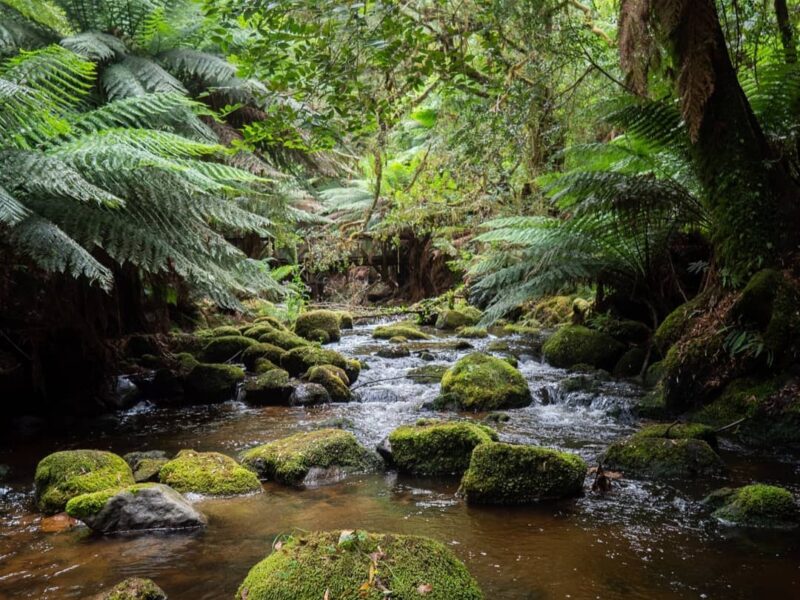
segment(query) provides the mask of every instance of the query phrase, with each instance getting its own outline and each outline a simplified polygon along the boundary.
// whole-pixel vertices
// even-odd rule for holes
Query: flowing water
[[[410,369],[427,364],[449,364],[472,350],[454,350],[453,338],[410,344],[431,351],[435,361],[426,363],[418,354],[398,359],[378,358],[374,352],[388,343],[371,340],[372,325],[359,326],[331,348],[368,362],[357,384],[358,402],[309,409],[268,407],[254,408],[240,402],[180,408],[160,408],[145,402],[124,413],[90,422],[65,422],[53,433],[26,434],[23,422],[18,433],[0,443],[0,461],[13,467],[12,480],[0,489],[0,598],[84,598],[131,575],[151,577],[166,590],[171,600],[230,599],[249,568],[267,554],[276,536],[296,531],[350,529],[427,535],[448,544],[476,576],[489,600],[557,599],[800,598],[800,536],[796,533],[747,531],[725,528],[714,523],[700,504],[703,495],[724,482],[706,481],[674,487],[665,483],[622,480],[611,493],[531,507],[468,507],[455,495],[458,480],[409,478],[391,473],[353,477],[337,485],[298,490],[267,483],[262,494],[227,499],[192,499],[210,521],[203,532],[96,536],[81,527],[59,533],[41,532],[41,517],[33,511],[32,478],[37,461],[54,450],[91,447],[122,453],[154,448],[174,452],[186,447],[235,455],[245,448],[338,419],[366,445],[375,445],[396,426],[434,415],[423,406],[437,396],[439,384],[419,384],[405,377]],[[498,426],[502,440],[543,445],[578,452],[592,465],[609,441],[633,431],[636,425],[628,409],[642,391],[630,384],[591,378],[588,386],[576,386],[574,377],[540,362],[518,337],[508,340],[534,395],[533,405],[508,412],[512,420]],[[800,466],[794,457],[745,455],[741,449],[723,446],[722,454],[732,471],[727,483],[737,485],[756,480],[780,484],[800,493]],[[469,342],[483,350],[494,338]],[[440,414],[444,418],[483,416]]]

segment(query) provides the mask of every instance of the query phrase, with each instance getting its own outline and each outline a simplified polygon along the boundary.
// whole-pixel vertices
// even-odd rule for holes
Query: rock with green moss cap
[[[652,388],[656,387],[664,377],[665,369],[662,361],[658,361],[650,365],[647,369],[644,376],[644,382],[645,387]]]
[[[328,392],[333,402],[348,402],[353,398],[347,383],[348,379],[343,369],[330,365],[319,365],[310,368],[305,375],[304,379],[310,382],[322,385]]]
[[[482,316],[481,311],[473,307],[464,307],[441,311],[437,318],[435,325],[436,329],[448,331],[454,331],[463,327],[471,327],[476,325],[480,320]]]
[[[443,475],[461,475],[468,468],[472,452],[479,444],[497,441],[497,433],[489,427],[464,421],[458,422],[450,422],[423,420],[415,425],[398,427],[388,436],[388,447],[384,444],[382,448],[390,451],[392,463],[403,473],[426,476]]]
[[[212,496],[230,496],[262,491],[260,482],[253,472],[243,467],[230,457],[216,452],[197,452],[193,450],[183,450],[163,467],[158,475],[161,482],[182,493],[194,493]]]
[[[285,324],[278,319],[272,316],[260,316],[254,320],[254,323],[259,324],[270,325],[275,329],[289,331]]]
[[[612,443],[600,459],[604,467],[624,472],[628,476],[660,479],[695,478],[725,475],[725,464],[709,444],[703,440],[690,438],[668,439],[661,437],[646,437],[640,434]]]
[[[129,464],[133,472],[135,482],[140,483],[149,482],[158,480],[158,474],[161,468],[168,460],[166,453],[162,451],[154,450],[155,451],[134,452],[128,453],[123,456],[124,460]]]
[[[797,504],[789,491],[781,487],[762,484],[753,484],[739,488],[725,488],[715,491],[704,500],[704,504],[714,509],[713,516],[722,523],[735,526],[778,529],[793,529],[800,525],[800,515]]]
[[[248,327],[244,330],[242,334],[246,337],[254,339],[259,340],[261,336],[275,331],[288,331],[284,329],[277,329],[271,325],[265,323],[263,324],[258,324],[252,325]]]
[[[464,327],[458,330],[458,336],[469,339],[482,339],[487,338],[489,334],[486,328],[480,327]]]
[[[360,372],[360,364],[356,361],[345,357],[337,352],[313,346],[306,346],[293,349],[289,351],[281,357],[281,367],[288,371],[292,376],[301,376],[314,366],[325,365],[329,364],[343,369],[347,375],[350,382],[354,383],[357,379]]]
[[[299,336],[292,332],[282,330],[272,329],[259,335],[258,341],[262,343],[268,343],[286,350],[290,350],[296,348],[310,345],[309,341]]]
[[[662,423],[647,426],[641,429],[633,435],[637,438],[653,438],[676,439],[696,439],[706,441],[711,447],[716,447],[717,443],[715,430],[709,426],[697,423]]]
[[[485,597],[466,568],[447,547],[441,543],[423,537],[386,534],[380,535],[348,530],[339,532],[314,533],[286,539],[272,554],[252,568],[236,594],[236,600],[320,600],[324,595],[332,599],[349,599],[380,600],[387,597],[383,590],[391,590],[391,597],[400,600],[423,598],[427,600],[481,600]],[[380,580],[372,575],[377,570]]]
[[[543,299],[537,302],[529,313],[528,318],[546,327],[551,327],[561,324],[571,322],[575,313],[573,306],[575,304],[572,296],[552,296]]]
[[[462,409],[473,411],[487,411],[528,406],[531,401],[530,391],[527,383],[519,371],[503,359],[481,353],[473,353],[457,361],[454,366],[446,371],[441,382],[442,395]]]
[[[608,335],[579,325],[569,325],[561,328],[543,344],[543,354],[548,363],[559,368],[569,368],[576,364],[581,363],[608,370],[612,369],[624,351],[624,346]]]
[[[339,324],[341,329],[345,329],[352,330],[354,327],[354,319],[352,313],[345,311],[335,311],[337,316],[339,319]]]
[[[289,405],[291,396],[295,387],[292,383],[289,373],[282,369],[274,368],[247,380],[244,386],[245,399],[248,403],[265,406],[284,406]]]
[[[376,356],[387,359],[395,359],[409,357],[411,353],[409,348],[403,345],[397,344],[387,347],[381,348],[376,352]]]
[[[240,362],[243,352],[248,348],[256,344],[256,340],[246,337],[237,335],[235,336],[225,336],[212,339],[203,350],[199,357],[201,361],[208,363],[222,363],[230,361]]]
[[[272,344],[264,343],[256,343],[245,350],[241,356],[241,362],[243,362],[248,370],[254,371],[257,359],[265,358],[274,364],[279,365],[281,357],[286,352],[281,348]]]
[[[385,339],[389,340],[393,338],[401,337],[407,340],[426,340],[432,337],[422,331],[414,325],[405,323],[407,324],[398,324],[382,326],[378,326],[373,330],[372,337],[376,339]]]
[[[167,600],[167,595],[162,589],[151,580],[142,578],[135,577],[126,579],[109,590],[101,593],[93,597],[93,600]]]
[[[206,518],[189,504],[177,491],[165,485],[153,483],[144,483],[125,487],[84,494],[71,499],[66,506],[66,511],[69,516],[80,520],[94,531],[105,534],[136,531],[198,528],[206,525]]]
[[[573,454],[540,447],[494,442],[477,446],[472,454],[469,466],[461,482],[460,492],[470,504],[527,504],[576,496],[582,492],[587,466],[583,459]]]
[[[40,510],[48,514],[62,512],[69,500],[79,495],[134,484],[134,478],[130,467],[123,458],[113,453],[96,450],[70,450],[50,454],[38,463],[35,474],[35,489],[37,504]]]
[[[186,399],[195,403],[211,403],[222,402],[236,398],[238,386],[245,378],[245,372],[237,366],[225,364],[201,364],[195,366],[184,379],[184,387]]]
[[[626,351],[617,362],[612,371],[612,373],[615,377],[622,378],[638,376],[641,371],[647,356],[645,351],[641,348],[635,347]]]
[[[707,295],[702,294],[689,301],[679,306],[665,318],[653,334],[653,341],[657,349],[664,355],[687,333],[692,325],[695,318],[700,313],[700,309],[707,298]]]
[[[274,481],[293,486],[317,485],[339,481],[350,474],[375,470],[379,462],[378,457],[360,445],[352,433],[338,429],[329,428],[300,433],[259,446],[246,451],[242,454],[242,462],[264,480]]]
[[[314,341],[323,341],[319,339],[321,333],[325,334],[326,341],[334,342],[339,340],[341,336],[340,327],[340,317],[336,312],[328,310],[313,310],[304,313],[298,316],[294,328],[296,334],[306,339]]]

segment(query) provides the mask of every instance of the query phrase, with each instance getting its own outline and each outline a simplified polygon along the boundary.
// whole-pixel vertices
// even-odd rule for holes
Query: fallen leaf
[[[330,600],[330,591],[328,587],[325,592],[323,598],[323,600]]]
[[[68,530],[78,525],[78,521],[65,513],[61,513],[50,517],[43,518],[40,525],[41,531],[45,533],[59,533]]]
[[[417,593],[421,595],[426,595],[432,592],[434,587],[430,584],[425,583],[427,584],[420,584],[416,589]]]

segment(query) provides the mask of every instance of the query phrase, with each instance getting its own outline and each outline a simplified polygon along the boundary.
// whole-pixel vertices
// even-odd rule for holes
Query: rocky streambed
[[[612,478],[610,492],[591,492],[597,473],[586,475],[583,494],[531,505],[513,506],[468,501],[470,492],[457,494],[461,477],[444,475],[435,466],[397,455],[416,429],[438,421],[463,420],[495,430],[490,434],[500,442],[540,446],[569,453],[593,467],[611,444],[641,427],[631,410],[644,393],[636,384],[608,377],[601,372],[577,373],[551,367],[539,357],[540,341],[524,334],[461,337],[428,330],[429,339],[375,339],[374,330],[390,323],[359,324],[325,347],[366,364],[352,388],[353,401],[312,406],[257,406],[244,400],[175,407],[145,399],[109,418],[65,423],[56,431],[25,432],[37,424],[20,422],[18,434],[0,444],[0,463],[11,467],[0,486],[0,598],[85,598],[130,576],[152,577],[174,600],[232,598],[251,567],[271,552],[277,540],[309,531],[359,531],[427,536],[441,543],[466,565],[488,598],[751,598],[757,593],[780,599],[798,596],[800,547],[796,533],[779,530],[733,527],[712,516],[719,507],[701,503],[709,493],[725,485],[735,488],[757,481],[800,492],[800,469],[794,456],[754,455],[721,439],[718,450],[723,469],[690,473],[691,477],[629,475],[621,479]],[[272,475],[257,489],[242,475],[243,495],[203,495],[186,488],[178,499],[155,485],[130,495],[138,506],[167,506],[190,525],[180,530],[101,535],[37,511],[32,476],[40,459],[57,450],[92,448],[116,453],[157,451],[172,459],[178,452],[220,453],[217,462],[307,431],[351,432],[360,447],[371,450],[404,425],[405,434],[395,434],[393,466],[304,474],[298,487],[294,465],[271,466],[269,450],[253,456],[254,464]],[[442,401],[441,372],[477,351],[515,362],[533,398],[531,405],[491,412],[460,412]],[[661,434],[643,436],[618,451],[623,454],[661,444]],[[507,454],[484,455],[483,465],[509,466]],[[184,471],[173,467],[169,484],[179,489]],[[457,460],[446,463],[445,472],[460,469]],[[140,459],[166,461],[157,453]],[[473,500],[486,491],[473,486]]]

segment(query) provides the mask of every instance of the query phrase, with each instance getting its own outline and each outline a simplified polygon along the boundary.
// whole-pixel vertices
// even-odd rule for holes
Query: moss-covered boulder
[[[223,363],[234,360],[239,362],[244,351],[257,343],[254,339],[238,335],[233,336],[225,336],[214,338],[206,345],[199,357],[201,361],[208,363]]]
[[[268,325],[275,329],[289,331],[285,324],[278,319],[272,316],[260,316],[254,320],[254,324],[259,324]]]
[[[548,363],[559,368],[569,368],[580,363],[611,371],[624,351],[624,346],[608,335],[579,325],[570,325],[561,328],[544,343],[543,354]]]
[[[473,451],[468,469],[463,476],[460,492],[468,502],[478,504],[526,504],[575,496],[582,492],[587,466],[584,460],[577,455],[539,447],[495,442],[477,446]]]
[[[663,355],[688,332],[693,323],[695,318],[700,314],[700,310],[707,298],[708,297],[702,294],[678,307],[664,319],[653,335],[653,341],[656,347]]]
[[[640,321],[625,319],[619,319],[612,317],[607,317],[602,319],[597,319],[591,324],[594,328],[610,336],[620,342],[626,345],[644,345],[651,337],[651,331],[649,327]]]
[[[643,382],[646,388],[654,388],[660,383],[664,376],[665,372],[663,361],[658,361],[649,365],[645,373]]]
[[[351,312],[344,311],[336,311],[336,314],[339,319],[339,325],[341,329],[345,329],[352,330],[354,327],[354,318]]]
[[[423,537],[392,535],[379,535],[358,531],[343,531],[310,534],[286,539],[272,554],[252,568],[236,594],[236,600],[320,600],[324,595],[332,599],[348,599],[381,600],[387,597],[383,590],[391,590],[391,597],[400,600],[423,598],[430,600],[482,600],[484,596],[466,568],[447,547],[440,543]]]
[[[458,336],[469,339],[482,339],[487,338],[489,334],[486,328],[478,327],[464,327],[458,330]]]
[[[246,451],[242,454],[242,462],[263,480],[274,481],[293,486],[300,486],[334,482],[340,480],[349,474],[374,470],[378,462],[378,458],[359,444],[352,433],[338,429],[329,428],[300,433],[259,446]]]
[[[299,336],[292,332],[283,330],[270,329],[258,336],[258,341],[262,343],[267,343],[281,348],[285,350],[290,350],[296,348],[310,345],[309,341]]]
[[[754,484],[735,489],[725,488],[715,491],[704,500],[704,504],[714,509],[713,516],[724,524],[748,527],[779,529],[795,529],[800,523],[800,512],[791,492],[781,487],[762,484]]]
[[[251,404],[271,406],[282,406],[289,405],[291,396],[294,390],[289,373],[282,369],[274,368],[247,380],[244,386],[245,400]]]
[[[445,310],[439,313],[435,325],[436,329],[448,331],[454,331],[460,328],[475,326],[480,320],[482,316],[481,311],[473,307],[466,306],[460,308]]]
[[[532,321],[537,323],[546,327],[552,327],[557,325],[571,322],[574,314],[574,298],[571,296],[552,296],[541,300],[534,305],[526,317],[528,321]]]
[[[645,351],[639,347],[635,347],[625,351],[613,368],[612,373],[615,377],[622,378],[638,376],[641,371],[647,356]]]
[[[306,339],[314,341],[321,341],[319,332],[323,332],[328,341],[334,342],[339,340],[341,335],[340,328],[340,317],[336,312],[328,310],[312,310],[304,313],[298,316],[294,328],[296,334]]]
[[[712,427],[697,423],[660,423],[646,426],[635,433],[634,437],[639,439],[648,438],[681,439],[695,439],[705,441],[712,447],[716,447],[717,443],[715,431]]]
[[[372,337],[376,339],[390,339],[398,337],[402,337],[408,340],[424,340],[432,338],[415,326],[411,324],[396,324],[376,327],[373,331]]]
[[[348,379],[343,369],[330,365],[318,365],[310,368],[305,375],[304,379],[310,382],[322,385],[328,392],[333,402],[348,402],[353,398],[347,383]]]
[[[392,463],[403,473],[427,476],[442,475],[461,475],[468,468],[472,452],[479,444],[497,441],[498,437],[495,431],[486,426],[467,422],[441,422],[424,420],[415,425],[398,427],[388,437]]]
[[[387,359],[392,359],[405,358],[410,356],[411,352],[409,348],[403,345],[397,344],[392,345],[392,346],[380,348],[375,354],[379,357]]]
[[[123,458],[113,453],[96,450],[71,450],[57,452],[49,455],[40,461],[37,466],[34,480],[37,505],[42,512],[49,514],[61,513],[70,499],[79,495],[134,484],[134,478],[130,467]]]
[[[671,439],[659,437],[647,437],[640,434],[612,443],[601,458],[603,466],[610,469],[622,471],[628,476],[660,479],[693,478],[725,475],[726,467],[721,459],[708,443],[700,439],[687,438]]]
[[[525,407],[531,403],[530,391],[527,383],[519,371],[503,359],[481,353],[472,353],[456,362],[454,366],[447,370],[442,378],[441,385],[442,396],[462,409],[474,411],[489,411],[501,409]]]
[[[167,595],[162,589],[151,580],[142,578],[135,577],[126,579],[109,590],[93,597],[93,600],[167,600]]]
[[[354,383],[357,379],[360,372],[360,364],[356,360],[348,359],[337,352],[313,346],[305,346],[290,350],[281,357],[281,367],[288,371],[292,376],[301,376],[314,366],[327,365],[332,365],[343,369],[347,375],[350,383]]]
[[[253,368],[253,372],[258,375],[263,374],[267,372],[275,369],[279,369],[279,363],[274,363],[266,358],[258,358],[255,362]]]
[[[280,365],[281,356],[286,352],[281,348],[272,344],[262,343],[257,343],[247,348],[242,354],[241,360],[249,371],[255,371],[256,360],[264,358],[276,365]]]
[[[159,476],[161,482],[182,493],[194,493],[212,496],[231,496],[261,491],[260,482],[253,472],[243,467],[230,457],[216,452],[197,452],[193,450],[182,450],[177,456],[162,467]]]
[[[407,377],[416,383],[423,384],[436,384],[440,383],[442,378],[448,369],[448,365],[435,364],[430,365],[425,365],[411,369],[407,372]]]
[[[209,403],[222,402],[236,398],[238,386],[245,378],[245,373],[240,367],[226,364],[201,364],[195,366],[184,379],[184,387],[186,399],[195,403]]]
[[[124,460],[129,464],[133,472],[135,482],[138,483],[157,481],[159,471],[168,461],[167,455],[162,451],[154,450],[156,451],[134,452],[123,455]]]

